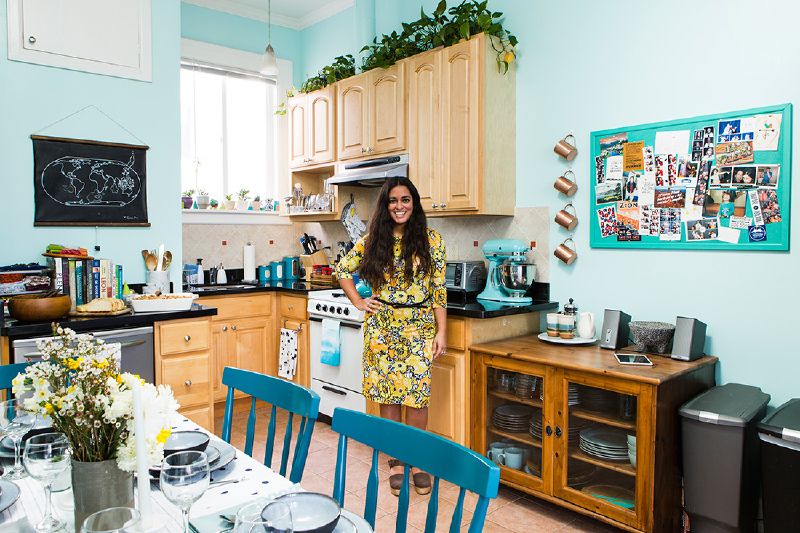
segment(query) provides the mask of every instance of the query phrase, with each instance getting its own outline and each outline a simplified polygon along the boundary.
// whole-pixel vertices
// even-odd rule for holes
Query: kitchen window
[[[275,149],[276,125],[274,118],[276,84],[274,80],[258,74],[236,69],[184,61],[181,66],[180,90],[181,114],[181,156],[182,190],[207,191],[211,198],[221,202],[229,194],[235,199],[240,189],[248,189],[250,198],[259,195],[263,199],[272,198],[277,194]]]

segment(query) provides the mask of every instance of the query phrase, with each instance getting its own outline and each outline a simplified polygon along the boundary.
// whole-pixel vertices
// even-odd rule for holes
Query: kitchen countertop
[[[251,285],[246,288],[226,288],[222,285],[218,287],[210,286],[201,287],[201,289],[188,291],[196,294],[200,297],[233,295],[240,294],[266,292],[282,292],[300,294],[304,295],[311,291],[338,288],[338,285],[312,283],[301,280],[295,280],[289,281],[285,280],[283,281],[277,281],[264,284]]]
[[[78,332],[84,332],[122,328],[151,326],[156,322],[171,320],[202,317],[216,315],[218,309],[208,306],[193,304],[191,310],[143,313],[132,312],[124,315],[105,317],[68,317],[58,322],[62,327],[66,327]],[[16,337],[49,336],[52,331],[51,321],[43,322],[19,322],[15,319],[5,318],[0,327],[0,336]]]
[[[456,316],[481,319],[500,317],[535,312],[557,310],[559,306],[558,302],[550,301],[540,301],[534,300],[533,303],[526,305],[513,305],[496,302],[476,300],[463,303],[448,303],[447,311],[449,316]]]

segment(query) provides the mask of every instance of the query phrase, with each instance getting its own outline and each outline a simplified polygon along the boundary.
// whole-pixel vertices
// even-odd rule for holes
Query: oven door
[[[361,392],[363,368],[362,362],[363,344],[363,332],[361,323],[340,322],[340,366],[332,366],[320,362],[322,338],[322,319],[311,316],[309,320],[309,345],[311,378],[323,381],[356,392]]]

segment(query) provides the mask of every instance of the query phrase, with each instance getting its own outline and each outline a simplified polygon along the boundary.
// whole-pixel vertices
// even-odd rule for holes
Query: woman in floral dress
[[[445,249],[440,233],[428,228],[418,191],[409,179],[396,177],[387,179],[380,191],[367,235],[359,240],[352,249],[336,266],[336,274],[346,295],[357,308],[366,312],[363,357],[363,392],[367,399],[380,404],[380,416],[401,422],[402,407],[406,410],[406,423],[424,430],[427,426],[432,362],[446,351],[446,328]],[[398,495],[402,486],[403,464],[391,458],[390,484],[393,494]],[[422,495],[431,491],[430,475],[412,468],[415,490]],[[373,297],[361,298],[351,276],[356,271],[373,289]]]

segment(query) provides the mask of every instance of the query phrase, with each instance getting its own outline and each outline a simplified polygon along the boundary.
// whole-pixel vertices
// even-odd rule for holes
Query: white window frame
[[[189,39],[181,39],[181,56],[184,61],[212,65],[245,72],[256,73],[261,65],[262,55]],[[279,217],[280,212],[275,212],[195,210],[183,210],[183,222],[195,224],[269,224],[288,225],[292,224],[287,217]],[[280,200],[287,192],[288,179],[282,179],[289,176],[288,157],[288,133],[287,120],[285,116],[276,115],[274,133],[275,183],[276,187],[275,198]],[[276,81],[276,105],[284,100],[284,96],[292,84],[292,62],[278,58],[278,75]]]

